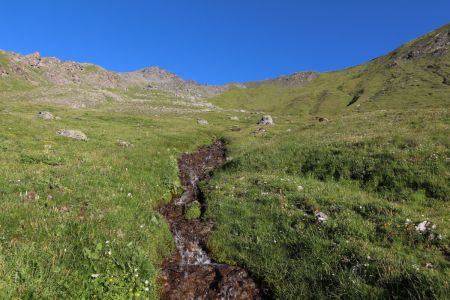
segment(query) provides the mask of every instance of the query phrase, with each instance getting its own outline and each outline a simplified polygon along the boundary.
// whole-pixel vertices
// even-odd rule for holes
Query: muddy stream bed
[[[213,170],[223,165],[226,160],[226,147],[223,141],[219,140],[210,145],[201,147],[198,151],[188,154],[183,154],[178,162],[180,180],[183,188],[183,194],[173,198],[171,203],[160,208],[160,213],[165,216],[170,225],[170,229],[175,239],[177,252],[163,262],[161,280],[162,288],[161,299],[263,299],[270,298],[264,290],[250,276],[247,271],[239,267],[216,263],[209,256],[206,246],[208,235],[214,224],[202,218],[191,220],[185,219],[185,211],[193,201],[201,202],[203,213],[205,209],[202,193],[197,183],[204,180],[208,180]]]

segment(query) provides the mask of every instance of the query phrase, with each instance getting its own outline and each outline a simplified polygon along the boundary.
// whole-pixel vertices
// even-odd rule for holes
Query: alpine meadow
[[[333,72],[301,72],[268,80],[220,85],[206,85],[182,78],[156,66],[130,72],[113,72],[93,64],[64,61],[35,53],[26,55],[0,50],[0,284],[0,299],[448,299],[450,292],[450,23],[366,63]]]

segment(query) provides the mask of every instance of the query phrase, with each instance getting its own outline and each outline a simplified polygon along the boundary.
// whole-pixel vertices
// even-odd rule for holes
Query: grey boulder
[[[208,125],[208,121],[204,119],[197,119],[197,124],[202,125]]]
[[[86,141],[88,140],[87,135],[82,132],[78,130],[73,130],[61,129],[57,131],[57,133],[58,135],[75,139],[79,140]]]
[[[270,115],[266,115],[262,117],[258,124],[263,125],[273,125],[274,123],[272,117]]]
[[[37,117],[41,118],[45,120],[53,120],[54,118],[53,114],[47,111],[40,111],[37,113]]]

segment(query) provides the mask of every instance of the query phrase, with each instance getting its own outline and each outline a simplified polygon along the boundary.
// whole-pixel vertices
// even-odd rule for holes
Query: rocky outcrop
[[[35,53],[25,56],[25,61],[32,67],[37,67],[41,61],[41,56],[39,52],[35,52]]]
[[[218,94],[228,89],[228,86],[203,85],[197,82],[190,80],[184,80],[175,74],[157,67],[149,67],[137,71],[119,74],[125,82],[140,84],[144,83],[146,89],[153,90],[160,90],[172,93],[181,98],[194,99],[198,99],[210,97]]]
[[[450,44],[450,27],[449,29],[438,32],[428,38],[423,38],[419,40],[413,44],[412,49],[402,58],[409,59],[416,59],[428,55],[437,56],[441,56],[448,52]]]
[[[10,68],[15,75],[26,81],[37,80],[36,75],[38,69],[41,76],[39,83],[62,85],[76,85],[91,86],[96,88],[113,89],[121,89],[125,90],[131,87],[140,87],[144,90],[157,90],[167,92],[172,94],[178,98],[193,100],[211,97],[229,89],[229,85],[216,86],[214,85],[204,85],[191,80],[184,80],[175,74],[156,67],[150,67],[131,72],[112,72],[93,64],[63,61],[53,57],[42,57],[38,52],[27,55],[22,55],[10,52],[1,52],[9,58],[10,64]],[[7,73],[2,67],[0,74]]]
[[[288,75],[279,77],[272,79],[257,81],[250,82],[245,85],[248,86],[256,86],[264,84],[271,84],[284,87],[300,87],[305,85],[319,77],[320,73],[316,72],[299,72]]]

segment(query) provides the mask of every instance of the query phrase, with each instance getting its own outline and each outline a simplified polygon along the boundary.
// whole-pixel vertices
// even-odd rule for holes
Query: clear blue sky
[[[176,73],[185,78],[211,84],[269,78],[305,70],[325,71],[338,69],[361,63],[383,54],[410,40],[450,21],[450,0],[377,0],[370,1],[328,0],[302,1],[289,0],[221,0],[162,0],[158,1],[144,0],[76,0],[68,1],[46,0],[34,1],[2,0],[0,7],[0,49],[24,53],[38,51],[45,56],[54,56],[61,59],[95,63],[113,71],[128,71],[150,66],[158,66]]]

